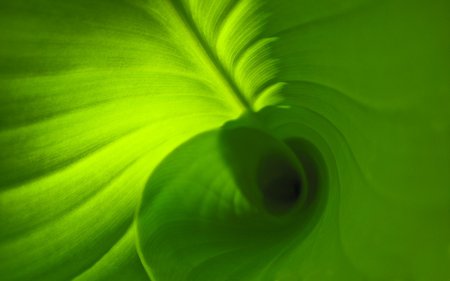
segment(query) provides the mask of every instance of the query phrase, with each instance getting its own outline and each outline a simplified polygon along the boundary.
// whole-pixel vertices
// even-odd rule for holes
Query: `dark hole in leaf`
[[[262,159],[258,175],[258,184],[263,196],[263,202],[268,210],[269,211],[275,214],[282,214],[287,212],[296,205],[302,195],[303,185],[299,172],[287,158],[280,155],[276,155],[272,154],[267,156]]]
[[[302,166],[308,181],[308,193],[304,207],[306,212],[316,213],[320,213],[319,209],[323,209],[326,200],[328,175],[326,166],[321,154],[314,145],[307,141],[299,138],[292,138],[284,141],[290,147],[292,151],[297,157]]]

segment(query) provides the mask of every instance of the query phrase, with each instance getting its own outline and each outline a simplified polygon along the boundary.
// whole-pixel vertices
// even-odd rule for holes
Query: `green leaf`
[[[216,0],[68,0],[5,0],[0,3],[0,275],[2,280],[423,280],[448,280],[450,276],[450,188],[450,40],[448,34],[450,4],[445,0],[402,0],[384,1],[362,0]]]
[[[244,126],[227,125],[223,130],[209,132],[195,137],[178,148],[167,157],[155,171],[147,184],[137,216],[139,249],[149,275],[156,280],[273,280],[280,277],[276,269],[280,268],[280,263],[292,253],[294,244],[302,244],[319,220],[318,214],[322,214],[327,200],[326,181],[322,159],[316,154],[303,155],[298,159],[296,153],[285,144],[262,130]],[[206,155],[194,160],[192,155]],[[306,182],[306,173],[312,182]],[[304,168],[298,160],[303,159]],[[329,206],[336,205],[328,202]]]

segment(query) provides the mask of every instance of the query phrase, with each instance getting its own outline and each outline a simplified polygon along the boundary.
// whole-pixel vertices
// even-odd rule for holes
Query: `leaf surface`
[[[217,280],[449,280],[449,273],[450,141],[450,55],[448,1],[300,0],[296,1],[220,0],[100,0],[96,1],[16,0],[0,2],[0,276],[5,280],[149,280]]]

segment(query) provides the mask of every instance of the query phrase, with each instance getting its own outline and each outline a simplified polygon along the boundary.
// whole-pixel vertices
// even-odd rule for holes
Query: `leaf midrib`
[[[174,0],[167,1],[171,4],[180,20],[185,24],[187,31],[192,35],[193,39],[197,41],[201,47],[202,51],[207,59],[212,63],[219,75],[231,90],[234,94],[233,98],[248,112],[254,112],[253,108],[251,104],[246,98],[230,74],[226,69],[218,57],[203,37],[200,32],[191,16],[190,17],[182,3]]]

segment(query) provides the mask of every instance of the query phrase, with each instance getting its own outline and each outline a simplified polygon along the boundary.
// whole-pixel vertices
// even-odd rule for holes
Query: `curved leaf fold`
[[[449,280],[450,132],[450,42],[448,34],[450,3],[445,0],[318,0],[96,0],[5,0],[0,2],[0,275],[2,280],[418,280]]]

